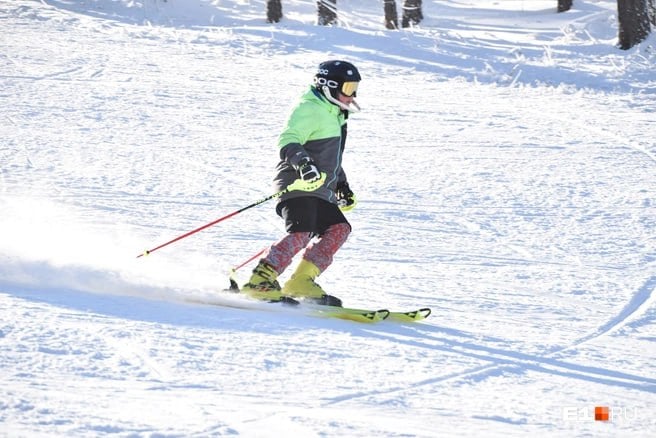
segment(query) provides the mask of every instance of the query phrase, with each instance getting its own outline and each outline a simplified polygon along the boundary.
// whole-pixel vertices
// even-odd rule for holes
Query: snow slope
[[[283,1],[284,20],[275,26],[264,22],[264,0],[4,0],[0,2],[0,358],[0,436],[338,436],[654,436],[656,432],[656,182],[654,36],[628,52],[616,49],[616,7],[614,1],[575,1],[571,12],[555,14],[555,1],[425,0],[422,25],[401,31],[384,30],[381,2],[339,1],[340,27],[315,27],[315,2]],[[423,323],[366,325],[318,318],[291,311],[248,310],[192,304],[189,300],[216,299],[229,271],[285,232],[271,201],[142,258],[137,254],[271,194],[270,181],[277,157],[276,138],[289,107],[308,84],[319,61],[342,57],[356,63],[364,77],[358,95],[363,111],[351,117],[345,167],[360,204],[348,217],[355,231],[319,283],[352,306],[401,309],[429,306],[435,313]],[[610,407],[610,421],[594,421],[594,407]],[[243,282],[253,264],[237,271]]]

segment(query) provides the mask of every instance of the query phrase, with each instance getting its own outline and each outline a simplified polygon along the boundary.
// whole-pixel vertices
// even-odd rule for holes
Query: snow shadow
[[[447,380],[480,381],[497,375],[511,373],[520,374],[531,371],[559,376],[578,380],[631,389],[652,393],[656,393],[656,378],[649,377],[610,369],[578,364],[551,357],[553,353],[539,354],[523,353],[514,347],[508,349],[490,345],[490,341],[497,341],[474,336],[471,340],[463,340],[461,332],[424,324],[419,325],[387,327],[383,330],[374,329],[369,331],[369,336],[389,341],[393,341],[414,347],[447,352],[487,362],[488,364],[451,374],[417,382],[414,386],[420,386]]]

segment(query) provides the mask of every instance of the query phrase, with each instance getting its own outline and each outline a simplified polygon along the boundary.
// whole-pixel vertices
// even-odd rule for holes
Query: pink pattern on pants
[[[310,242],[311,238],[309,233],[305,232],[298,232],[288,234],[279,241],[271,246],[264,258],[264,261],[274,268],[277,273],[280,274],[289,266],[294,256]]]
[[[337,252],[347,239],[350,233],[351,229],[350,225],[346,223],[338,223],[330,226],[322,236],[316,241],[310,244],[311,238],[309,233],[305,232],[289,233],[279,241],[271,246],[264,258],[264,261],[271,265],[279,275],[288,267],[294,256],[304,248],[306,249],[302,257],[311,262],[318,267],[321,272],[328,268],[332,262],[334,254]]]
[[[318,267],[322,273],[329,267],[333,260],[334,255],[346,241],[350,233],[351,229],[350,225],[346,223],[339,223],[330,226],[318,241],[311,243],[307,248],[303,256],[307,260],[311,262]]]

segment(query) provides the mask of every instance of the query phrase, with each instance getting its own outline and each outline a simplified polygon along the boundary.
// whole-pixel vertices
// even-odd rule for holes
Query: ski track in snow
[[[607,333],[618,330],[653,306],[656,277],[652,277],[636,294],[619,315],[588,335],[565,347],[555,347],[541,354],[532,355],[519,352],[502,350],[472,343],[437,338],[430,334],[433,331],[423,327],[412,331],[406,339],[416,347],[442,350],[446,352],[457,352],[462,355],[479,359],[493,363],[447,375],[408,384],[406,387],[344,395],[332,400],[327,404],[333,404],[362,397],[382,396],[405,391],[413,391],[425,385],[431,386],[444,381],[458,381],[462,383],[470,381],[479,381],[492,377],[509,373],[523,373],[529,370],[563,376],[570,378],[643,391],[656,394],[656,378],[649,378],[643,375],[639,375],[601,368],[578,365],[554,358],[567,356],[562,353],[580,346],[584,343],[600,337]],[[446,329],[438,328],[438,333]],[[424,339],[423,344],[416,339]],[[440,344],[435,344],[436,339]]]
[[[553,16],[547,3],[477,1],[424,2],[426,19],[418,29],[390,32],[380,30],[381,5],[339,4],[342,26],[330,29],[313,26],[314,3],[285,2],[286,20],[276,27],[262,24],[263,2],[47,1],[0,2],[0,21],[16,31],[0,44],[1,121],[0,174],[0,370],[0,435],[254,436],[427,436],[459,434],[471,436],[650,436],[654,434],[656,311],[656,208],[654,122],[653,36],[641,47],[622,54],[612,50],[615,4],[607,1],[578,2],[570,13]],[[270,147],[282,121],[281,103],[293,102],[312,67],[328,53],[350,58],[365,72],[360,101],[365,111],[352,117],[346,167],[361,204],[351,217],[354,233],[320,283],[334,287],[353,307],[434,308],[426,323],[363,325],[319,319],[257,303],[252,311],[189,303],[219,299],[211,291],[227,285],[226,272],[284,231],[269,204],[143,259],[133,259],[141,251],[267,195],[274,154]],[[637,418],[615,418],[609,423],[563,420],[564,409],[600,406],[640,410]]]

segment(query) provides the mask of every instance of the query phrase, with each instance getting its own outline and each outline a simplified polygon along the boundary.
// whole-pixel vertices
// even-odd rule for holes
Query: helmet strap
[[[347,105],[341,102],[333,97],[328,86],[324,85],[321,89],[322,89],[324,96],[332,103],[338,106],[342,109],[346,111],[353,112],[357,112],[362,109],[360,107],[354,99],[351,104]]]

